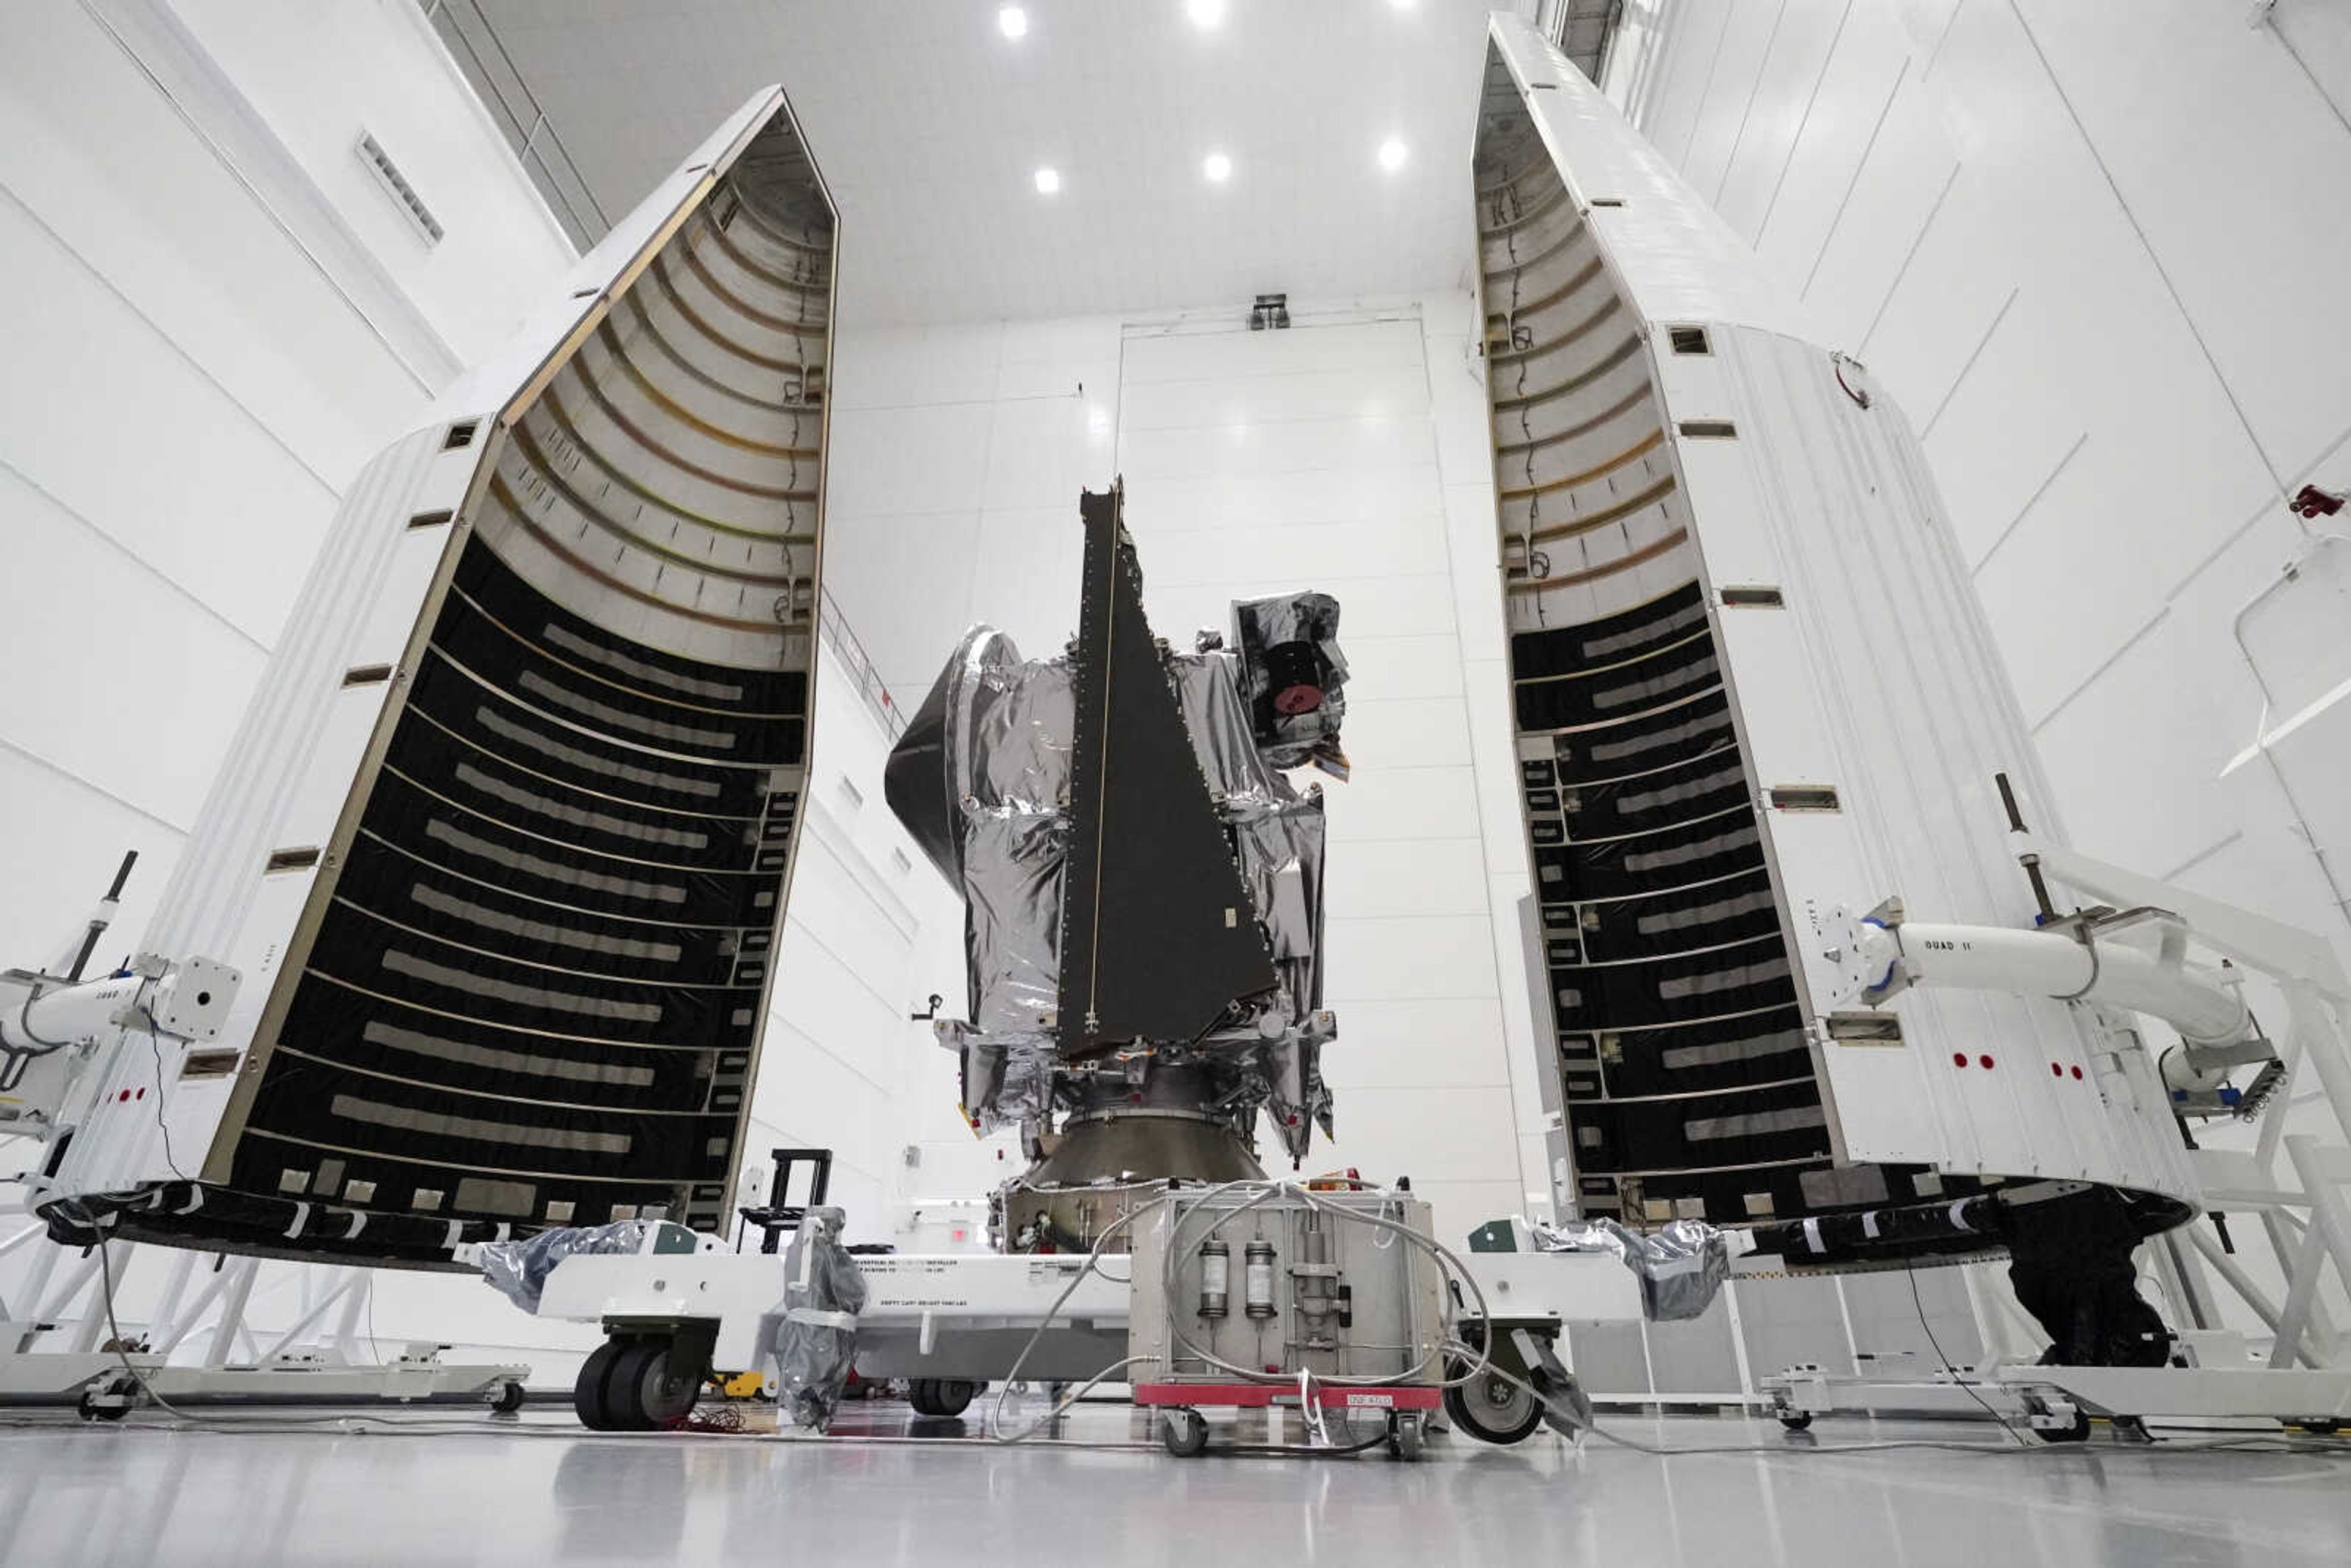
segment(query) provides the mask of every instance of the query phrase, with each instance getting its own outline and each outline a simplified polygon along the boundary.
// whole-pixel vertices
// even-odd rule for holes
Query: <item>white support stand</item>
[[[263,1260],[110,1242],[106,1263],[117,1285],[151,1258],[169,1268],[152,1313],[143,1322],[115,1314],[126,1343],[118,1354],[107,1316],[104,1270],[95,1249],[85,1256],[47,1240],[38,1221],[14,1215],[22,1228],[0,1235],[0,1255],[34,1253],[22,1282],[0,1304],[0,1405],[73,1403],[90,1419],[118,1416],[141,1402],[140,1379],[164,1400],[324,1404],[417,1400],[477,1395],[501,1410],[517,1407],[530,1367],[517,1364],[449,1364],[439,1358],[447,1346],[417,1341],[386,1362],[360,1331],[374,1281],[363,1267],[300,1266],[319,1275],[307,1284],[306,1305],[292,1323],[261,1344],[247,1318]],[[205,1280],[191,1295],[200,1265]]]
[[[2196,944],[2276,983],[2284,997],[2287,1027],[2276,1046],[2286,1075],[2263,1113],[2253,1150],[2196,1149],[2191,1156],[2209,1207],[2261,1231],[2287,1285],[2283,1300],[2273,1300],[2200,1220],[2157,1239],[2156,1269],[2176,1307],[2190,1317],[2215,1313],[2216,1286],[2239,1299],[2273,1336],[2265,1362],[2252,1362],[2240,1334],[2220,1331],[2210,1318],[2182,1334],[2182,1364],[2157,1369],[2036,1365],[1988,1333],[1987,1364],[1917,1381],[1834,1377],[1815,1367],[1795,1367],[1761,1384],[1776,1415],[1794,1428],[1830,1410],[1894,1410],[1966,1414],[1988,1407],[2056,1441],[2081,1437],[2092,1415],[2113,1417],[2127,1431],[2148,1420],[2266,1419],[2327,1432],[2351,1422],[2351,1335],[2339,1334],[2325,1305],[2324,1273],[2330,1262],[2346,1291],[2351,1290],[2351,983],[2330,944],[2313,933],[2021,834],[2011,835],[2020,854],[2037,856],[2042,873],[2087,898],[2126,909],[2158,909],[2177,918]],[[2286,1122],[2297,1082],[2316,1079],[2314,1101],[2327,1106],[2334,1125],[2322,1133],[2287,1133]],[[1997,973],[1941,982],[2027,992],[2030,960],[2004,983]],[[2154,972],[2128,977],[2148,997],[2165,997],[2174,977]]]

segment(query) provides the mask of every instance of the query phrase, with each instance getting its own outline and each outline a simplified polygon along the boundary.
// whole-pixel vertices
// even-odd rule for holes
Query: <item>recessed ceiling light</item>
[[[1405,145],[1399,138],[1390,137],[1382,142],[1377,152],[1377,161],[1382,170],[1392,172],[1400,169],[1406,162],[1408,151]]]
[[[1019,6],[1006,6],[999,9],[997,18],[998,29],[1006,38],[1017,39],[1025,36],[1029,26],[1027,13]]]
[[[1061,179],[1057,170],[1050,167],[1040,167],[1036,171],[1033,178],[1036,190],[1040,193],[1050,195],[1056,193],[1061,190]]]
[[[1203,163],[1203,172],[1206,178],[1213,183],[1222,183],[1228,179],[1232,172],[1232,162],[1228,156],[1219,152],[1207,156]]]
[[[1227,0],[1186,0],[1186,10],[1190,20],[1196,25],[1204,28],[1215,27],[1222,23],[1227,11]]]

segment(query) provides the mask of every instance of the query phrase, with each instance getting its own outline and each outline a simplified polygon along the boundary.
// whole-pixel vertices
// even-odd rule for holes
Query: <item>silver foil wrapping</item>
[[[1684,1321],[1702,1316],[1731,1273],[1732,1247],[1729,1233],[1698,1219],[1677,1219],[1649,1234],[1635,1233],[1612,1219],[1603,1219],[1560,1225],[1530,1219],[1528,1228],[1539,1250],[1614,1253],[1640,1281],[1645,1317],[1654,1322]]]
[[[643,1251],[664,1221],[638,1219],[591,1227],[569,1227],[546,1229],[521,1239],[483,1243],[474,1256],[486,1281],[522,1310],[537,1314],[547,1278],[563,1259],[582,1254],[634,1254]]]
[[[1319,1070],[1319,1051],[1332,1030],[1321,1009],[1324,820],[1320,789],[1298,789],[1282,768],[1335,756],[1344,666],[1331,641],[1338,608],[1326,595],[1302,595],[1237,605],[1234,649],[1207,635],[1196,651],[1167,653],[1165,666],[1202,769],[1269,936],[1280,977],[1278,1005],[1252,1026],[1185,1043],[1184,1050],[1237,1071],[1238,1103],[1263,1105],[1289,1155],[1302,1157],[1314,1124],[1331,1131],[1332,1103]],[[967,1023],[941,1025],[939,1038],[964,1057],[965,1108],[985,1130],[1048,1119],[1053,1103],[1061,892],[1064,867],[1073,709],[1070,664],[1064,657],[1024,661],[1004,633],[981,625],[964,637],[942,676],[946,700],[942,765],[956,800],[949,873],[966,899]],[[1251,670],[1250,653],[1269,634],[1294,642],[1317,635],[1315,647],[1322,708],[1311,715],[1269,716],[1263,672]]]

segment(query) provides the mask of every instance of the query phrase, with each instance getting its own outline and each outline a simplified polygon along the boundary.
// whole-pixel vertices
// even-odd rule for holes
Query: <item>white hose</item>
[[[1914,987],[2011,992],[2112,1005],[2168,1021],[2193,1044],[2230,1044],[2252,1034],[2254,1026],[2241,997],[2212,971],[2188,964],[2173,953],[2151,953],[2135,946],[2055,932],[1907,922],[1889,927],[1869,919],[1859,927],[1858,954],[1867,977],[1864,997],[1891,995],[1897,979]]]

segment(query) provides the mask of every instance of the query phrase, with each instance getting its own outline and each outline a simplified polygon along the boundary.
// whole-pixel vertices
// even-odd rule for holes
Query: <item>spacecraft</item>
[[[1141,567],[1123,520],[1123,486],[1081,498],[1085,549],[1078,633],[1061,656],[1024,662],[1005,634],[982,624],[965,635],[889,759],[884,781],[891,809],[965,903],[968,1017],[934,1025],[962,1062],[963,1108],[978,1129],[1018,1126],[1032,1163],[1004,1194],[1003,1239],[1017,1247],[1087,1245],[1124,1203],[1167,1177],[1219,1181],[1259,1176],[1254,1132],[1262,1110],[1294,1163],[1333,1114],[1318,1061],[1337,1026],[1322,1005],[1323,813],[1320,787],[1296,788],[1289,771],[1311,764],[1343,777],[1345,661],[1336,643],[1340,604],[1311,591],[1236,603],[1228,632],[1207,632],[1181,653],[1154,636],[1143,609]]]

